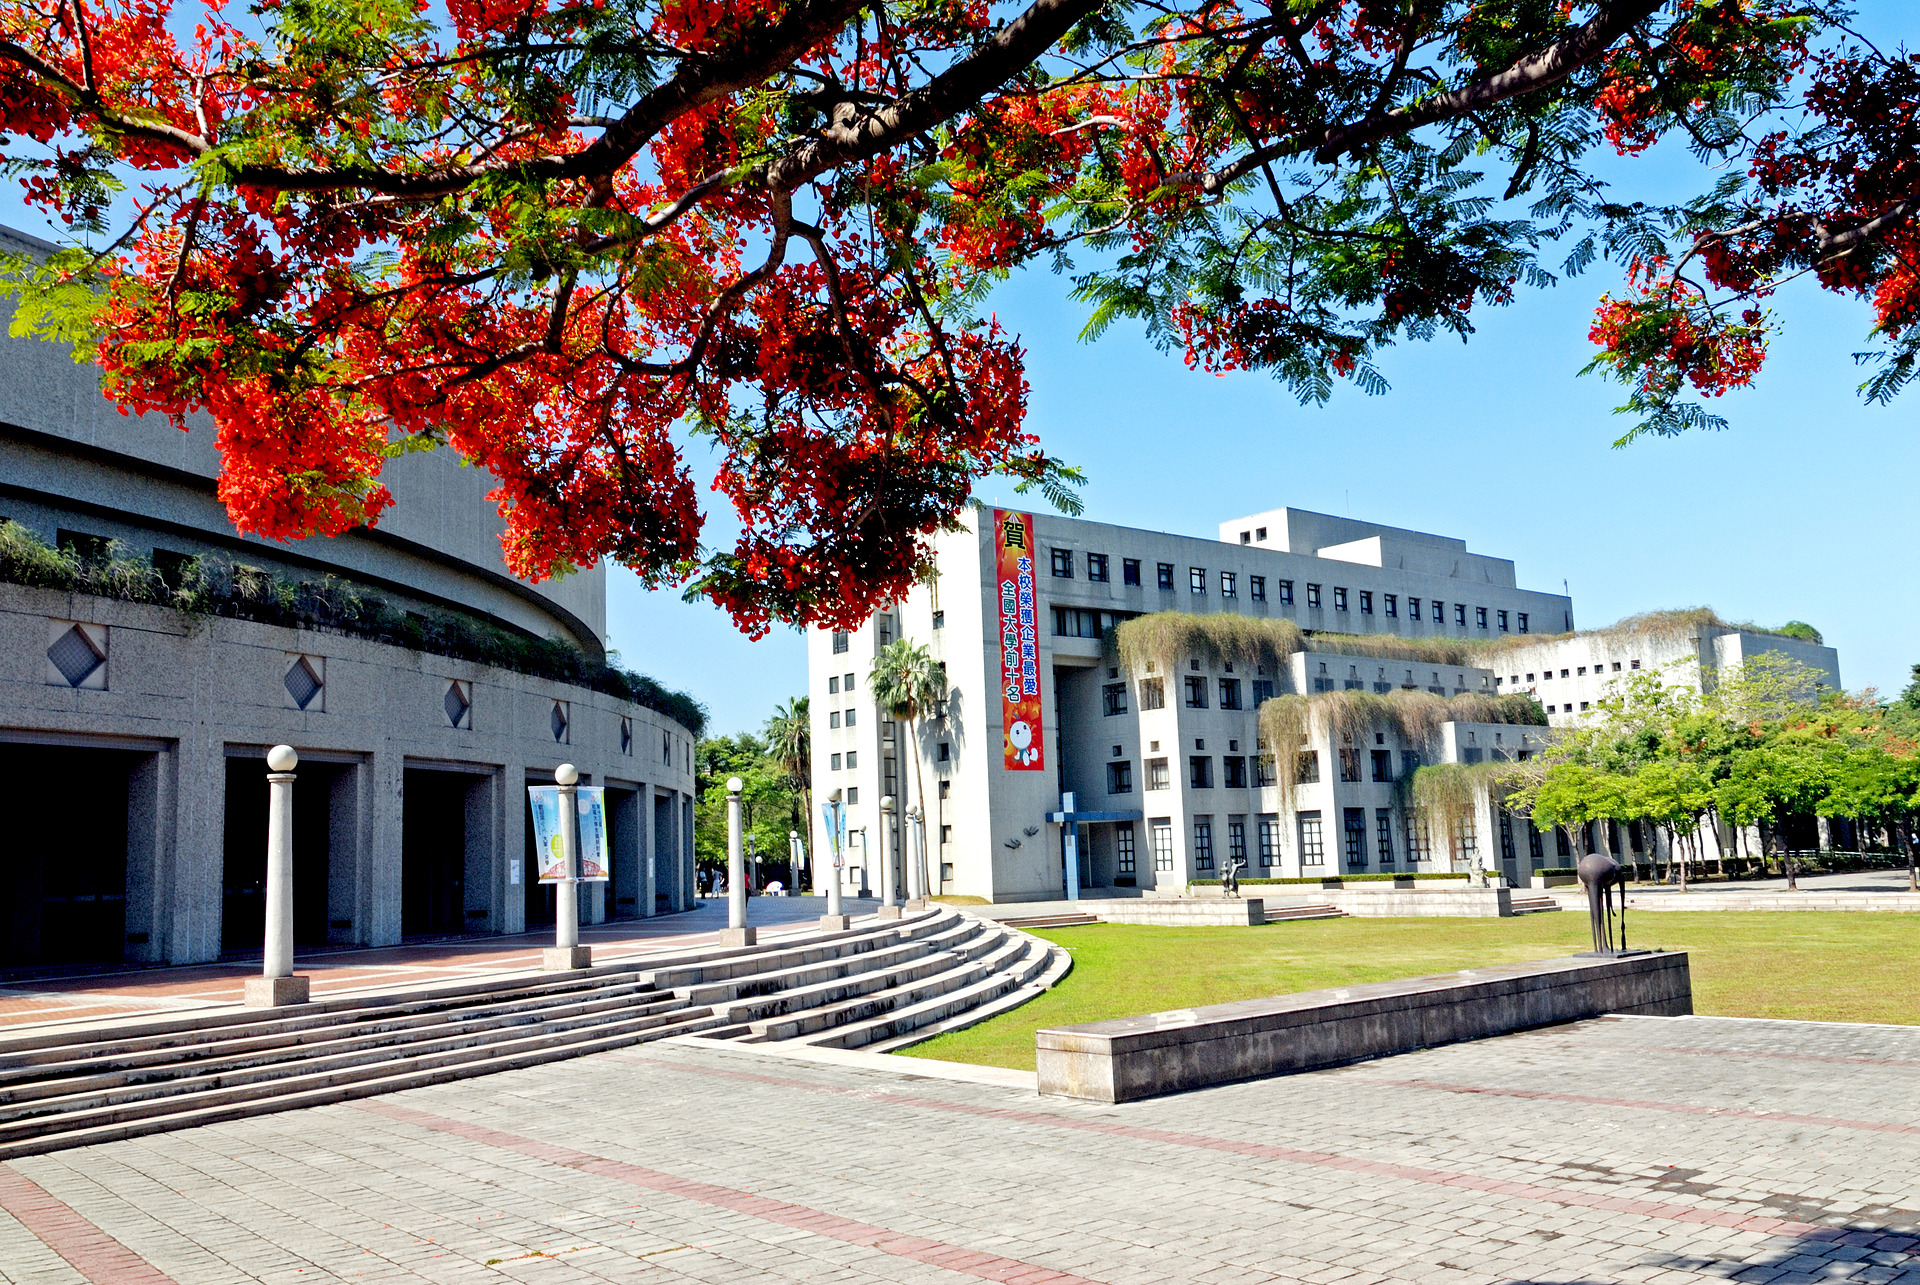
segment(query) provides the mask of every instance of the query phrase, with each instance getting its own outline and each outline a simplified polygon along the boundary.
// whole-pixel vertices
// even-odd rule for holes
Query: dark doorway
[[[13,965],[117,962],[125,958],[129,774],[144,756],[137,753],[34,745],[0,745],[0,805],[9,819],[8,842],[0,847],[0,927],[0,961]]]
[[[254,950],[263,945],[269,788],[265,759],[249,757],[227,758],[221,946],[223,952]],[[328,902],[332,847],[332,815],[336,781],[352,768],[339,764],[301,762],[294,788],[294,936],[297,947],[328,944]]]
[[[404,771],[402,854],[402,931],[405,936],[457,934],[467,931],[466,894],[467,838],[466,816],[468,792],[475,779],[464,774],[411,768]]]
[[[609,919],[635,918],[643,915],[649,908],[640,904],[644,893],[644,845],[641,830],[640,795],[636,790],[608,787],[607,801],[611,863],[607,913]]]

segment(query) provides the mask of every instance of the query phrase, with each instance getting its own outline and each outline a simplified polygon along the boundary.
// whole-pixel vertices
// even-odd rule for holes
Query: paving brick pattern
[[[1614,1018],[1118,1107],[1040,1099],[1022,1090],[666,1043],[371,1100],[167,1134],[0,1164],[0,1280],[8,1282],[468,1281],[1081,1282],[1507,1283],[1920,1281],[1920,1029],[1719,1019]]]

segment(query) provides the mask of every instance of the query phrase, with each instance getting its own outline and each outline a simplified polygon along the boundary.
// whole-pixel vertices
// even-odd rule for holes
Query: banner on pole
[[[1035,591],[1033,521],[1029,514],[995,509],[994,528],[1000,628],[1004,766],[1009,770],[1044,771],[1043,705],[1037,651],[1037,608]]]
[[[578,882],[608,881],[610,872],[609,838],[606,823],[604,787],[576,787],[580,844]],[[538,883],[563,883],[565,876],[563,840],[560,825],[561,806],[559,786],[529,786],[528,791],[535,833],[535,850],[538,863]]]

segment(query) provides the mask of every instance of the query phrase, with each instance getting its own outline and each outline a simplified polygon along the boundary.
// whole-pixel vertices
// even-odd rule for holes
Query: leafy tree
[[[749,885],[755,891],[770,879],[779,878],[791,887],[788,837],[794,805],[786,774],[764,739],[750,732],[736,735],[705,737],[696,744],[695,771],[697,798],[695,813],[695,845],[697,865],[710,876],[725,880],[728,863],[727,794],[725,783],[733,775],[742,779],[742,849],[759,855],[760,879]]]
[[[922,831],[931,818],[927,812],[917,726],[944,702],[948,694],[945,667],[933,661],[926,646],[902,637],[879,649],[868,674],[869,688],[877,704],[903,723],[906,731],[906,756],[912,760],[915,788],[922,812]],[[918,886],[923,892],[927,887],[924,843],[913,859],[919,874]]]
[[[769,756],[778,764],[784,785],[794,801],[790,827],[803,835],[811,834],[812,801],[811,784],[810,697],[803,695],[790,698],[776,708],[765,728]]]
[[[776,620],[851,623],[905,590],[982,475],[1000,473],[1072,510],[1079,479],[1026,430],[1022,350],[979,306],[995,279],[1036,260],[1070,274],[1092,333],[1128,319],[1199,368],[1264,368],[1309,402],[1345,379],[1382,391],[1375,354],[1396,341],[1472,333],[1475,313],[1607,257],[1627,265],[1628,288],[1596,313],[1597,365],[1629,385],[1630,436],[1720,424],[1696,401],[1751,382],[1764,357],[1775,286],[1810,270],[1826,288],[1871,301],[1880,347],[1867,394],[1889,398],[1920,363],[1912,155],[1920,138],[1920,59],[1883,55],[1849,33],[1837,0],[1303,0],[1253,7],[1194,1],[609,0],[592,4],[260,0],[244,13],[168,0],[0,0],[0,131],[25,196],[75,229],[57,253],[0,263],[19,331],[70,341],[127,409],[213,416],[224,458],[219,493],[241,530],[279,539],[373,523],[392,502],[379,477],[388,459],[442,442],[497,476],[511,569],[541,579],[611,556],[653,583],[688,581],[757,633]],[[1596,174],[1599,147],[1633,155],[1677,133],[1721,174],[1706,193],[1663,205],[1616,199]],[[703,517],[675,424],[709,439],[737,538],[703,552]]]

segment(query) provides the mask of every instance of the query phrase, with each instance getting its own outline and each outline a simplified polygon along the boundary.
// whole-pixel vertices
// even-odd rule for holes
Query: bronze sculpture
[[[1634,953],[1627,950],[1625,937],[1626,877],[1621,865],[1606,854],[1590,853],[1579,860],[1575,869],[1587,895],[1593,940],[1593,955],[1612,956]],[[1618,947],[1614,941],[1615,936],[1611,893],[1616,887],[1619,891]]]
[[[1244,860],[1229,856],[1225,864],[1222,880],[1223,896],[1239,896],[1238,872],[1246,867]]]

